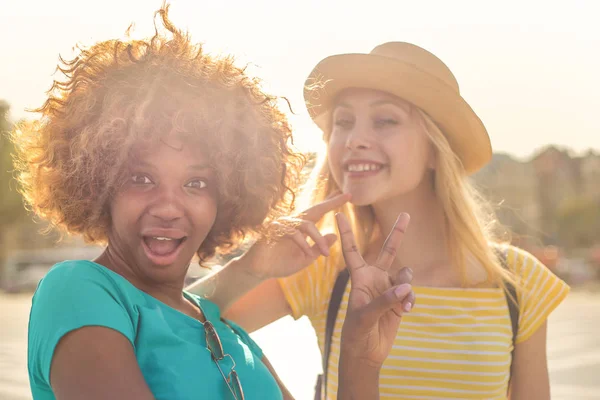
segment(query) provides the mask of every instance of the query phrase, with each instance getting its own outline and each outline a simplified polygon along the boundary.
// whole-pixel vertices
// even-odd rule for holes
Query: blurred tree
[[[5,279],[4,267],[7,248],[5,239],[9,233],[10,228],[13,224],[27,215],[21,196],[17,190],[17,183],[13,176],[12,153],[13,147],[8,137],[9,132],[12,128],[12,124],[9,119],[9,115],[10,105],[5,100],[0,100],[0,287],[5,287],[4,277]]]
[[[564,202],[557,210],[556,219],[558,235],[560,244],[569,249],[589,248],[597,244],[600,239],[600,201],[597,199],[591,199],[583,197],[574,197]]]
[[[13,146],[8,138],[8,134],[13,127],[8,117],[10,106],[6,101],[0,100],[0,227],[6,226],[12,223],[26,214],[23,204],[21,195],[17,192],[17,183],[13,176],[12,155]]]

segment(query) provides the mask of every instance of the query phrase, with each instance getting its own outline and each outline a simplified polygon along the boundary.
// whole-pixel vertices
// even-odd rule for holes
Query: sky
[[[539,148],[549,144],[564,146],[579,154],[590,148],[600,150],[600,25],[600,1],[508,0],[497,2],[477,0],[362,1],[314,0],[231,0],[225,1],[171,0],[171,18],[177,26],[185,29],[210,52],[236,55],[240,65],[251,63],[250,72],[264,80],[266,89],[274,95],[288,97],[296,114],[290,114],[297,146],[306,151],[322,150],[321,133],[308,116],[303,103],[302,90],[305,79],[315,65],[325,56],[342,53],[367,53],[376,45],[389,41],[408,41],[433,52],[447,64],[457,78],[462,95],[486,124],[495,151],[509,153],[520,158],[528,158]],[[94,2],[75,0],[0,0],[0,98],[12,104],[11,117],[15,119],[36,117],[24,109],[41,106],[52,81],[59,54],[72,57],[74,44],[89,45],[99,40],[122,38],[128,26],[135,23],[134,37],[152,36],[153,12],[160,7],[162,0],[106,0]]]

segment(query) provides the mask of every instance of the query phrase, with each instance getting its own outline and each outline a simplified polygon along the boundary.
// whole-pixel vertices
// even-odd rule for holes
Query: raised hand
[[[350,274],[351,288],[347,312],[342,331],[342,352],[346,358],[363,362],[375,367],[380,367],[388,356],[397,334],[398,327],[404,312],[410,311],[415,301],[415,296],[411,286],[412,272],[407,268],[402,269],[396,276],[391,276],[389,270],[410,219],[408,214],[400,214],[384,244],[375,263],[371,265],[364,260],[358,250],[350,224],[343,214],[339,213],[336,216],[345,262]]]
[[[286,236],[276,241],[269,243],[262,241],[255,243],[244,256],[247,272],[259,279],[265,279],[289,276],[301,270],[313,262],[321,255],[329,256],[329,249],[338,238],[335,234],[322,235],[315,224],[327,213],[337,209],[350,200],[350,194],[337,194],[311,207],[296,217],[286,217],[287,226],[293,224],[297,227],[288,229]],[[311,245],[307,241],[308,237],[315,243]]]

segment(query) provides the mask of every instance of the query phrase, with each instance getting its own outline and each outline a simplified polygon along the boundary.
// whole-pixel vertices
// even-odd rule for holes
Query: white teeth
[[[162,241],[173,240],[172,238],[164,237],[153,237],[153,239],[154,239]]]
[[[381,169],[381,166],[377,164],[361,163],[363,164],[348,164],[347,169],[350,173],[351,172],[375,171]]]

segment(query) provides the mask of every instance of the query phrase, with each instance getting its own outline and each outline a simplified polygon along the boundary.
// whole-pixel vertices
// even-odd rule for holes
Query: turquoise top
[[[201,398],[220,399],[229,399],[233,398],[207,348],[204,327],[199,321],[180,312],[138,289],[120,275],[98,264],[88,261],[65,261],[54,266],[41,281],[33,297],[29,323],[28,344],[28,367],[31,388],[34,400],[55,400],[49,380],[51,362],[56,345],[63,336],[69,332],[85,326],[103,326],[118,331],[130,341],[134,349],[139,366],[150,389],[156,399],[196,400]],[[262,361],[262,351],[243,329],[228,320],[234,331],[221,321],[220,312],[215,303],[186,292],[186,297],[198,305],[207,319],[213,324],[221,340],[225,352],[233,357],[246,399],[282,399],[282,394],[274,378]],[[231,370],[231,360],[227,357],[219,362],[225,374]]]

